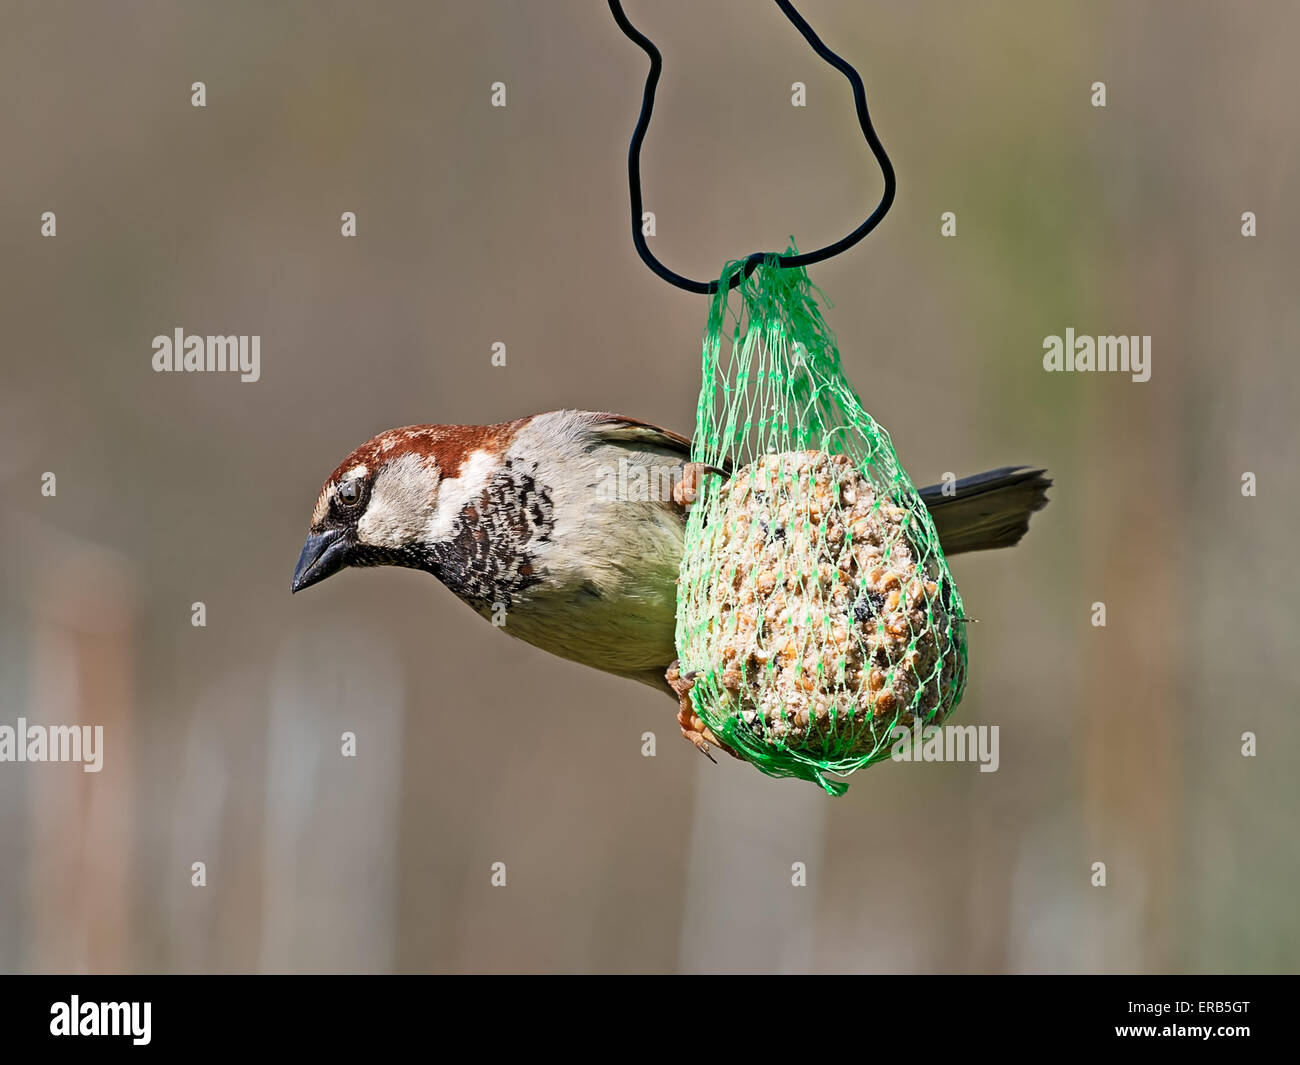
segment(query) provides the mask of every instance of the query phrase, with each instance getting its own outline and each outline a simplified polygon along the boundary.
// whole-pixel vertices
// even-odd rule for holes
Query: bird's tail
[[[1046,470],[1027,467],[1004,467],[958,480],[944,492],[944,485],[930,485],[919,490],[938,532],[942,549],[946,556],[969,551],[1003,548],[1015,545],[1027,531],[1031,514],[1047,504],[1046,490],[1053,482],[1044,475]]]

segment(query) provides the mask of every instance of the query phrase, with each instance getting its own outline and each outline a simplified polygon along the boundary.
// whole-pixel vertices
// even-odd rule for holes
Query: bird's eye
[[[355,506],[359,501],[361,497],[361,488],[359,482],[354,480],[344,482],[339,485],[337,489],[337,495],[341,503],[347,506]]]

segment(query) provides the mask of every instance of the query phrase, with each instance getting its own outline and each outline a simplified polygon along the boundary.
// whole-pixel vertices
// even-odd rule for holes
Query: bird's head
[[[394,429],[381,433],[354,450],[325,481],[312,514],[308,534],[293,574],[291,589],[294,593],[321,581],[345,567],[391,565],[430,570],[436,574],[440,547],[455,531],[461,508],[500,460],[500,427],[425,425]]]

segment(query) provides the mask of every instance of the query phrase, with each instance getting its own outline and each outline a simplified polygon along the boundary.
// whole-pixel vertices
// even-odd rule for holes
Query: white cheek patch
[[[450,539],[462,512],[468,504],[478,501],[499,467],[500,457],[486,451],[476,450],[469,455],[462,465],[456,477],[443,480],[438,490],[437,502],[432,514],[428,516],[424,529],[424,537],[427,542],[434,543]]]
[[[429,519],[431,502],[437,489],[437,480],[419,455],[407,454],[385,465],[376,476],[365,512],[357,524],[358,539],[364,544],[394,548],[407,545],[419,539]]]

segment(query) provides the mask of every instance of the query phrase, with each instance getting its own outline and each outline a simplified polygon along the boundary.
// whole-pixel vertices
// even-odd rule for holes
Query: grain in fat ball
[[[756,739],[795,750],[841,759],[870,753],[886,741],[895,723],[910,727],[916,717],[938,724],[946,690],[960,670],[959,649],[941,585],[946,578],[936,558],[923,555],[910,528],[917,516],[882,493],[844,456],[810,450],[766,455],[739,471],[720,490],[712,520],[711,578],[705,590],[711,662],[691,665],[714,671],[721,683],[718,712],[737,718]]]

